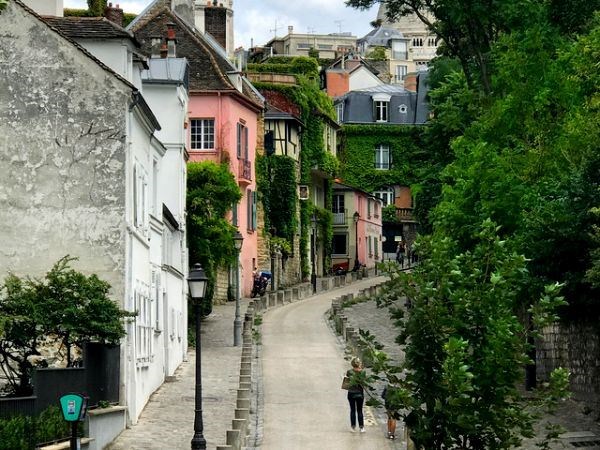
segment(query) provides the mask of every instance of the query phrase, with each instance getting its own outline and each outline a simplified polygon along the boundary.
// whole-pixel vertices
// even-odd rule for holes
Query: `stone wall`
[[[543,330],[542,336],[536,343],[537,378],[543,381],[547,381],[552,370],[559,367],[567,368],[571,374],[571,388],[574,398],[585,403],[597,411],[600,407],[600,331],[598,325],[572,323],[570,324],[557,324]]]

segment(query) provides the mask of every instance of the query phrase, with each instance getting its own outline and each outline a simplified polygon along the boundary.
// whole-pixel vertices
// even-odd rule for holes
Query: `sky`
[[[368,11],[360,11],[345,6],[344,0],[234,0],[234,19],[235,47],[242,46],[249,49],[252,41],[254,45],[263,45],[274,36],[276,27],[278,36],[283,36],[287,34],[289,26],[294,26],[294,33],[307,33],[326,34],[338,32],[350,32],[359,38],[371,31],[370,22],[376,18],[377,12],[377,6]],[[118,4],[125,12],[140,13],[152,0],[112,0],[112,4]],[[87,0],[64,0],[64,8],[87,8]]]

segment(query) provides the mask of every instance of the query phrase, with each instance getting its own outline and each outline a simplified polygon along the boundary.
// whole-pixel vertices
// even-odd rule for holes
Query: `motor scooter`
[[[271,272],[267,271],[259,271],[254,273],[253,287],[251,293],[251,297],[253,298],[257,296],[262,296],[266,293],[270,280],[272,276]]]

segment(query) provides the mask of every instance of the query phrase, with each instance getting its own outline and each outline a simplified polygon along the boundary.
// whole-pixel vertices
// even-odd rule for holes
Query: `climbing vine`
[[[298,84],[293,86],[257,82],[253,84],[261,91],[275,91],[283,94],[300,109],[300,118],[305,125],[301,137],[300,184],[311,184],[311,170],[316,167],[334,178],[338,170],[339,164],[335,156],[327,152],[324,140],[325,121],[335,120],[335,112],[331,99],[319,89],[319,85],[314,78],[311,67],[312,58],[304,58],[295,64],[306,64],[305,72],[297,76]],[[308,260],[310,219],[313,213],[313,206],[308,202],[302,202],[300,210],[300,251],[302,276],[306,277],[310,272]],[[322,236],[325,250],[325,265],[329,267],[332,238],[333,234],[332,221],[323,219],[321,223],[326,225],[319,234]],[[264,210],[275,211],[274,198],[282,200],[283,195],[281,190],[270,189],[259,181],[259,188],[263,193],[272,192],[268,199],[263,199]],[[331,186],[325,190],[325,204],[330,206],[332,191]],[[256,163],[262,174],[256,177],[265,177],[266,162]],[[292,181],[287,171],[286,179],[290,180],[295,190],[296,178]],[[270,226],[276,227],[271,214],[270,219]],[[283,215],[287,213],[283,210],[276,213]],[[298,223],[294,223],[292,230],[296,229]],[[278,230],[277,236],[285,237]],[[293,197],[295,202],[296,196],[294,192]],[[288,229],[285,225],[282,229]]]
[[[272,236],[284,239],[278,241],[278,247],[286,254],[290,254],[297,225],[296,211],[297,207],[296,178],[296,161],[288,156],[278,155],[264,156],[257,156],[256,168],[257,172],[257,182],[261,200],[265,211],[265,230],[271,230]]]
[[[427,155],[422,142],[424,128],[419,126],[395,125],[344,125],[343,130],[345,143],[343,153],[340,157],[340,175],[343,180],[350,185],[359,186],[364,190],[370,192],[386,186],[399,184],[408,186],[420,182],[427,167]],[[375,149],[380,145],[389,145],[391,164],[389,170],[382,170],[375,168],[374,160],[375,156]]]

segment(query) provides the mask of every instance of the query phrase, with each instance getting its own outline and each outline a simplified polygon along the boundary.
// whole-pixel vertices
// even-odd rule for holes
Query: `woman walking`
[[[361,373],[363,369],[361,360],[356,357],[351,360],[351,369],[347,371],[347,376],[351,379],[347,396],[350,407],[350,419],[352,432],[356,430],[357,418],[358,420],[358,425],[361,433],[365,433],[363,413],[364,393],[363,386],[356,382],[356,376]]]

